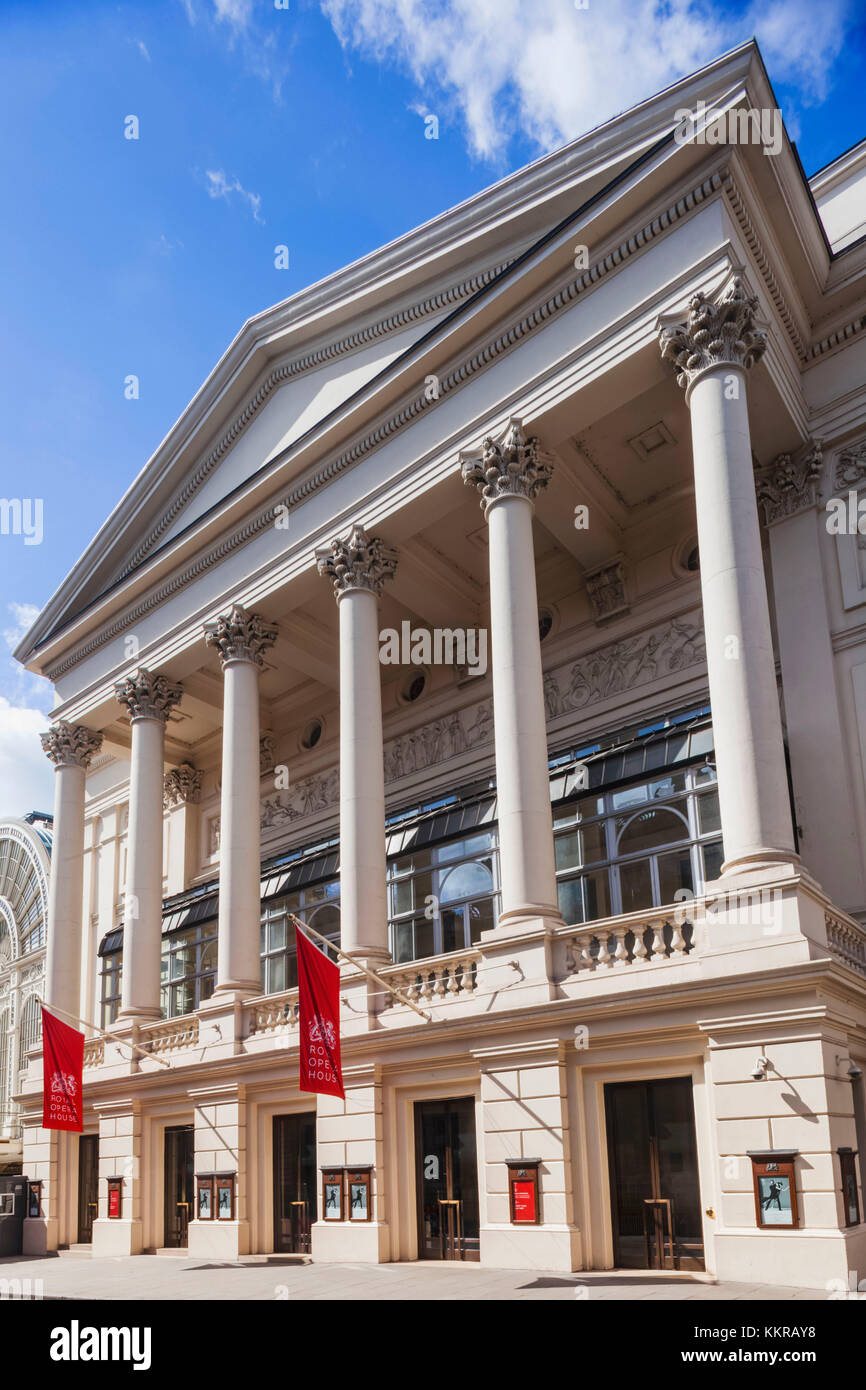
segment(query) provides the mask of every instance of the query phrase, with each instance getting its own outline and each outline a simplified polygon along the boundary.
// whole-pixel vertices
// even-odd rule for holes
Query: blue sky
[[[8,651],[34,611],[47,600],[248,316],[409,229],[757,33],[776,93],[808,174],[866,135],[866,18],[861,0],[751,0],[723,5],[686,0],[593,0],[583,10],[572,0],[238,0],[165,0],[47,5],[41,0],[0,3],[0,182],[5,194],[0,236],[3,289],[0,335],[0,495],[43,498],[43,543],[26,546],[23,536],[0,536],[0,813],[50,805],[51,776],[34,735],[52,704],[49,686],[14,667]],[[274,269],[276,244],[289,246],[290,269]],[[138,140],[124,139],[124,121],[133,114],[140,123]],[[424,139],[426,115],[439,118],[439,140]],[[140,398],[126,399],[124,381],[138,376]]]

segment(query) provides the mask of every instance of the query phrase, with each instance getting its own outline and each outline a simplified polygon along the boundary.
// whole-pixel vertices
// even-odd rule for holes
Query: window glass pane
[[[669,904],[678,901],[675,896],[678,890],[685,888],[694,893],[694,889],[690,851],[686,848],[658,857],[658,869],[661,904]]]
[[[686,790],[686,771],[677,771],[649,784],[649,794],[651,801],[669,797]]]
[[[576,867],[580,864],[580,844],[579,833],[576,829],[569,833],[556,836],[555,841],[555,855],[556,869],[561,870]]]
[[[559,909],[567,925],[575,925],[584,921],[581,879],[559,880],[557,887]]]
[[[415,920],[415,954],[417,958],[431,956],[435,953],[434,934],[434,920],[422,917]]]
[[[703,846],[704,870],[704,883],[714,880],[720,876],[724,856],[722,843],[721,840],[709,843]]]
[[[414,959],[413,925],[410,921],[395,924],[393,934],[395,959],[395,963],[403,963]]]
[[[465,946],[464,925],[464,917],[463,908],[455,910],[446,909],[441,913],[442,933],[442,949],[445,953],[460,949]]]
[[[620,810],[639,805],[647,800],[647,788],[645,784],[620,789],[611,794],[611,804],[614,810]]]
[[[285,953],[267,958],[266,981],[266,993],[278,993],[287,988],[286,982],[287,972],[287,959]]]
[[[709,792],[698,799],[700,820],[701,833],[721,832],[721,825],[718,792]]]
[[[411,910],[413,905],[413,881],[410,877],[396,882],[392,884],[392,911],[396,916]]]
[[[210,998],[214,991],[215,983],[215,977],[212,973],[202,977],[200,984],[199,999],[203,1001]]]
[[[424,909],[429,905],[427,899],[433,896],[433,871],[425,870],[414,877],[414,903],[420,909]]]
[[[590,921],[611,915],[609,874],[609,870],[599,870],[586,875],[584,879],[585,920]]]
[[[271,921],[269,925],[269,948],[271,951],[282,949],[286,946],[287,928],[287,917],[281,916]]]
[[[622,911],[626,913],[652,907],[652,892],[650,866],[649,860],[640,860],[620,865],[620,878],[622,901]]]
[[[451,861],[455,859],[464,857],[464,840],[457,840],[442,845],[436,848],[433,852],[435,857],[434,862],[439,863],[443,863]]]
[[[688,838],[688,828],[683,819],[668,809],[653,808],[635,816],[621,831],[619,839],[619,853],[623,854],[650,849],[663,844],[667,844]]]
[[[490,893],[493,887],[492,878],[489,868],[481,863],[462,863],[443,876],[439,897],[441,902],[453,902]]]
[[[607,859],[607,852],[604,822],[599,822],[582,827],[583,860],[584,863],[594,863]]]
[[[475,944],[480,940],[481,932],[489,930],[496,925],[494,903],[492,897],[470,905],[468,910],[469,914],[470,936],[471,943]]]

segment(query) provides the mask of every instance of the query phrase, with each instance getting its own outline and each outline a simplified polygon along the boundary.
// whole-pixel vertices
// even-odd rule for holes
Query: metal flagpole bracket
[[[327,938],[292,914],[288,914],[298,930],[310,934],[329,948],[334,950],[342,958],[349,962],[366,976],[382,987],[427,1022],[432,1022],[432,1016],[419,1008],[391,984]]]

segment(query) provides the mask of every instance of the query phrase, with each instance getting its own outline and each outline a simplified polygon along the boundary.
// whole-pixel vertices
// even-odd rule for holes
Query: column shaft
[[[45,991],[45,1003],[71,1015],[77,1019],[80,999],[82,928],[84,831],[85,807],[85,767],[67,764],[56,767],[51,873],[49,881]]]
[[[378,655],[378,599],[371,590],[355,589],[342,594],[339,603],[340,653],[340,827],[341,943],[346,951],[367,957],[388,955],[388,917],[386,891],[385,812],[380,670]]]
[[[503,921],[516,917],[558,915],[544,707],[532,527],[533,506],[529,498],[508,495],[491,505],[488,512],[489,536],[492,675],[494,708],[495,746]]]
[[[757,511],[746,396],[745,371],[739,367],[727,364],[702,373],[690,388],[690,400],[702,595],[726,869],[792,858],[794,846],[768,604]]]
[[[249,661],[229,660],[224,667],[224,714],[223,723],[217,991],[259,991],[261,987],[260,928],[260,806],[258,667]]]
[[[156,1020],[161,1016],[160,995],[163,867],[162,862],[164,749],[164,723],[162,719],[141,717],[131,720],[132,738],[127,868],[125,889],[123,959],[120,1019]]]

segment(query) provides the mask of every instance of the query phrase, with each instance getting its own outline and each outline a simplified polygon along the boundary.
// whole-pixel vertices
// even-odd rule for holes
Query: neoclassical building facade
[[[35,624],[16,655],[55,684],[57,709],[42,742],[57,771],[45,1001],[86,1028],[83,1136],[43,1132],[39,1041],[20,1087],[26,1173],[40,1184],[41,1214],[26,1221],[26,1249],[83,1244],[104,1255],[179,1248],[214,1259],[290,1250],[323,1262],[470,1259],[511,1268],[669,1267],[818,1288],[866,1268],[864,1185],[866,1138],[866,560],[856,517],[866,477],[866,143],[807,181],[787,137],[773,154],[750,138],[749,113],[776,107],[758,49],[751,44],[246,324]],[[300,1092],[295,917],[341,951],[341,1025],[346,1100]],[[683,137],[683,113],[702,101],[727,138]]]

